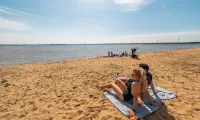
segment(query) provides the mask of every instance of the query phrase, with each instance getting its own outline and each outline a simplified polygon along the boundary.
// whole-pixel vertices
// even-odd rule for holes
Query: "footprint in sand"
[[[82,105],[86,104],[87,102],[85,100],[81,100],[78,102]]]
[[[34,105],[32,109],[30,110],[34,111],[38,110],[37,109],[36,105],[35,107]]]
[[[90,93],[89,98],[92,98],[96,100],[97,98],[98,100],[98,97],[91,94]]]
[[[103,120],[107,120],[112,118],[112,116],[111,115],[108,115],[104,116],[100,119]]]
[[[82,110],[79,110],[77,111],[73,114],[72,114],[71,118],[73,118],[73,119],[78,117],[79,115],[80,117],[83,112]]]
[[[94,96],[93,95],[89,95],[89,98],[93,98]]]
[[[26,116],[26,115],[23,114],[18,117],[21,118],[22,118]]]
[[[75,107],[78,107],[82,104],[76,104]]]
[[[47,107],[49,108],[53,106],[54,105],[49,104]]]
[[[120,117],[116,116],[114,116],[114,120],[122,120]]]
[[[200,108],[194,108],[194,111],[200,111]]]
[[[107,103],[106,100],[107,99],[100,99],[99,102],[100,103],[104,105]]]
[[[72,108],[66,108],[66,110],[72,110]]]
[[[76,89],[78,87],[74,86],[73,89]]]
[[[178,83],[183,84],[185,83],[181,81]]]
[[[67,117],[65,116],[63,116],[62,119],[67,119]]]
[[[189,90],[191,88],[186,87],[182,87],[186,90]]]
[[[70,100],[65,99],[64,98],[62,102],[65,103],[69,101]]]
[[[4,87],[8,87],[10,85],[7,80],[2,79],[0,82],[0,84],[4,86]]]

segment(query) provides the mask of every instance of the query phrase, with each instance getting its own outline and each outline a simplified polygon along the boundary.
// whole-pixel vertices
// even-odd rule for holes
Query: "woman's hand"
[[[152,105],[155,106],[160,107],[161,105],[161,104],[154,101],[152,101]]]
[[[130,120],[140,120],[138,118],[134,116],[135,117],[131,117]]]
[[[135,116],[135,112],[133,110],[129,110],[128,113],[128,114],[130,118]]]
[[[135,116],[135,112],[133,110],[129,110],[129,114],[130,120],[140,120]]]
[[[159,92],[158,90],[154,90],[153,93],[155,94]]]
[[[144,103],[139,97],[138,102],[142,107],[144,104]]]

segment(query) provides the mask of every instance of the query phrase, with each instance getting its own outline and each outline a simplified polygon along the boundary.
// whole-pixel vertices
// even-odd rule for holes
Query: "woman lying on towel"
[[[130,110],[129,113],[129,117],[134,117],[135,115],[139,95],[141,95],[141,98],[139,102],[141,104],[143,104],[143,97],[145,93],[147,96],[147,97],[152,104],[152,105],[156,106],[160,106],[161,105],[153,101],[151,96],[150,95],[148,91],[147,84],[146,75],[145,71],[141,68],[137,68],[139,69],[134,69],[132,72],[132,79],[127,78],[123,78],[122,80],[122,77],[118,78],[117,77],[115,82],[104,85],[102,85],[99,87],[103,89],[106,88],[113,88],[113,89],[118,97],[122,100],[126,101],[132,99],[133,97],[133,110]]]

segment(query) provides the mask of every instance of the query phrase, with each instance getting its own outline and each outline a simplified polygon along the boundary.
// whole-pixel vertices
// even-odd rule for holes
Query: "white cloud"
[[[11,15],[18,16],[22,17],[20,16],[29,17],[27,16],[31,17],[32,15],[32,17],[36,16],[28,13],[27,13],[16,10],[3,6],[0,5],[0,13],[2,14]]]
[[[146,42],[144,43],[161,42],[178,42],[178,38],[180,42],[200,42],[200,31],[189,31],[187,32],[176,32],[166,33],[146,34],[131,35],[123,36],[102,36],[98,35],[94,36],[82,36],[74,35],[74,36],[63,34],[53,34],[49,33],[45,35],[43,34],[31,34],[13,33],[0,33],[0,44],[82,44],[86,43],[90,44],[99,43],[139,43]]]
[[[3,18],[0,17],[0,29],[4,29],[15,30],[20,31],[33,30],[32,28],[25,24],[15,21],[10,20]]]
[[[105,3],[105,0],[78,0],[78,2],[83,3],[91,3],[100,4]]]
[[[185,42],[200,41],[200,31],[189,31],[187,32],[174,32],[164,33],[148,34],[141,34],[133,35],[121,36],[120,39],[125,42],[130,43],[128,42],[133,42],[134,40],[138,42],[177,42],[179,38],[180,43],[181,42]]]
[[[192,31],[188,32],[175,32],[163,33],[149,34],[144,34],[136,35],[132,35],[132,37],[146,38],[153,37],[165,37],[172,36],[170,37],[181,36],[194,35],[199,34],[200,36],[200,31]],[[130,35],[129,37],[131,37]]]
[[[115,4],[117,4],[121,6],[123,11],[135,11],[139,10],[146,5],[147,5],[153,2],[153,0],[113,0]]]
[[[22,31],[33,30],[30,26],[22,22],[19,22],[19,20],[22,21],[26,21],[26,18],[30,17],[33,18],[37,16],[27,13],[16,10],[3,6],[0,5],[0,25],[0,29],[6,29],[11,30]],[[5,16],[6,15],[9,18],[5,18]],[[1,17],[3,15],[4,17]]]
[[[0,5],[0,16],[3,15],[5,15],[12,18],[17,18],[21,20],[23,19],[24,20],[37,20],[41,21],[39,20],[45,20],[43,19],[48,20],[61,20],[63,19],[49,17],[45,16],[40,16],[24,12],[10,8],[3,6]]]

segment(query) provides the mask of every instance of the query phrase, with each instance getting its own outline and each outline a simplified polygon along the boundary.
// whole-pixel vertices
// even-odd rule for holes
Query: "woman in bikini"
[[[112,88],[115,92],[118,97],[122,100],[126,101],[132,99],[133,97],[133,109],[129,111],[129,117],[134,117],[135,115],[139,95],[141,95],[141,99],[143,100],[143,95],[146,94],[148,99],[149,99],[152,104],[152,105],[156,106],[160,106],[160,105],[152,100],[152,98],[149,93],[147,87],[146,73],[145,72],[142,68],[137,68],[139,69],[134,69],[132,72],[132,77],[131,79],[127,78],[117,78],[116,81],[105,85],[101,85],[100,88],[104,89],[105,88]]]

